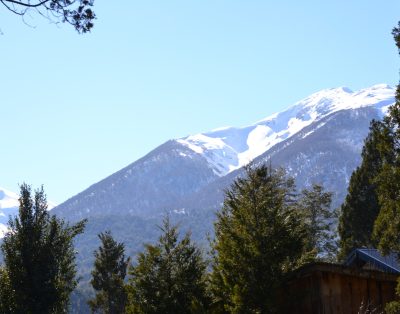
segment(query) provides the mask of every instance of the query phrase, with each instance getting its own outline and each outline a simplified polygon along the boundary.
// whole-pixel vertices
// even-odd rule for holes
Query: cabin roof
[[[398,254],[393,252],[385,256],[383,256],[377,249],[359,248],[361,249],[356,249],[351,252],[344,263],[345,266],[354,267],[354,266],[359,267],[367,264],[378,270],[385,272],[391,273],[400,274],[400,265],[398,261]]]

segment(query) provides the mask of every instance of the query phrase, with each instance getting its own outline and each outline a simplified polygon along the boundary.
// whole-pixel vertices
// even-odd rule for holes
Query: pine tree
[[[333,227],[335,224],[335,213],[331,210],[332,192],[325,192],[322,186],[314,183],[311,190],[303,189],[299,203],[299,209],[307,229],[306,253],[312,252],[315,259],[332,260],[336,257],[335,233]]]
[[[387,120],[382,121],[372,121],[369,133],[364,143],[362,154],[362,163],[353,173],[351,177],[346,198],[341,207],[341,214],[338,228],[340,239],[340,248],[339,259],[344,259],[353,249],[363,247],[375,247],[375,243],[372,236],[374,223],[380,211],[380,205],[378,200],[377,187],[377,177],[382,169],[383,163],[387,163],[393,161],[392,140]]]
[[[54,313],[63,313],[67,310],[70,294],[77,285],[76,275],[75,254],[72,242],[75,236],[83,232],[85,220],[71,227],[54,216],[50,216],[47,210],[47,203],[43,189],[36,191],[34,197],[31,196],[31,189],[29,185],[21,184],[19,215],[9,221],[9,230],[1,247],[4,257],[5,264],[3,274],[7,278],[8,292],[12,294],[12,304],[9,313],[41,314]]]
[[[146,245],[145,252],[139,253],[137,264],[129,270],[132,277],[129,281],[130,291],[130,307],[128,313],[139,313],[154,314],[158,313],[169,314],[204,313],[207,307],[206,279],[206,264],[203,259],[201,251],[191,241],[188,233],[180,241],[177,226],[171,226],[169,218],[165,218],[161,228],[162,234],[155,245]]]
[[[218,308],[220,312],[237,313],[271,313],[275,310],[276,292],[282,281],[284,275],[295,267],[304,250],[306,232],[301,218],[296,211],[293,180],[287,178],[282,170],[272,170],[264,165],[259,167],[247,166],[245,177],[236,179],[226,194],[222,210],[217,215],[217,220],[215,224],[215,240],[212,244],[214,253],[211,279],[214,298],[214,307]]]
[[[92,277],[91,284],[96,292],[95,298],[89,301],[89,304],[93,313],[117,314],[121,314],[125,313],[125,308],[127,301],[127,294],[124,281],[127,272],[127,268],[130,262],[130,258],[125,258],[125,248],[123,243],[117,243],[113,238],[110,232],[108,231],[98,235],[102,245],[94,252],[95,257],[94,268],[92,272]]]

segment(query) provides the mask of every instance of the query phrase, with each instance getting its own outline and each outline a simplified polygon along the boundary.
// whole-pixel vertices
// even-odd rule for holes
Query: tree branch
[[[35,4],[32,4],[20,1],[12,0],[3,0],[1,1],[4,5],[8,6],[3,1],[8,2],[23,6],[33,8],[38,7],[50,1],[51,0],[44,0]]]
[[[7,4],[3,1],[8,1],[6,0],[0,0],[1,3],[9,10],[14,13],[18,15],[22,16],[26,13],[23,11],[21,12],[16,10],[12,8]]]

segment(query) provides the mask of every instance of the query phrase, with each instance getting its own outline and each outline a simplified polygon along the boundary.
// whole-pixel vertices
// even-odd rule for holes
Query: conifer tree
[[[344,259],[354,248],[369,247],[375,247],[375,243],[372,236],[374,223],[380,211],[380,205],[378,201],[377,186],[377,177],[381,171],[383,163],[387,163],[393,161],[392,140],[387,120],[382,121],[372,121],[369,133],[364,143],[362,154],[362,163],[353,173],[351,177],[348,189],[348,193],[341,207],[341,212],[338,229],[340,238],[339,244],[340,248],[339,259]]]
[[[394,159],[383,163],[382,169],[377,177],[377,191],[380,208],[379,214],[375,222],[373,234],[380,250],[385,254],[391,251],[400,252],[400,83],[396,91],[396,103],[389,108],[389,114],[385,120],[389,128],[392,141],[392,146],[385,145],[381,148],[385,151],[391,151]],[[400,301],[392,301],[386,305],[385,312],[391,314],[400,313]],[[397,27],[394,28],[392,33],[400,55],[400,21]],[[396,291],[397,296],[400,296],[400,279],[398,279],[398,283]]]
[[[211,278],[214,301],[214,307],[218,308],[220,312],[235,313],[271,313],[275,311],[276,292],[286,273],[295,267],[304,250],[306,232],[302,220],[295,207],[294,186],[293,180],[287,178],[282,170],[273,170],[263,165],[259,167],[247,166],[245,177],[236,179],[226,194],[222,210],[217,215],[217,220],[215,224],[215,240],[212,244],[214,253]]]
[[[14,298],[12,290],[10,286],[10,281],[8,275],[6,271],[3,267],[0,267],[0,313],[3,314],[8,313],[12,313],[15,308],[14,301],[15,303]]]
[[[400,252],[400,163],[400,83],[397,87],[395,104],[389,108],[389,113],[386,119],[390,131],[390,135],[392,139],[392,146],[383,146],[382,149],[393,153],[393,159],[388,162],[384,162],[381,170],[377,178],[378,192],[378,199],[381,208],[374,227],[374,236],[381,251],[386,254],[390,251]],[[398,27],[394,28],[392,33],[400,54],[400,21]]]
[[[161,228],[162,234],[155,245],[146,245],[145,251],[139,254],[137,264],[129,270],[132,277],[129,281],[130,299],[129,313],[152,314],[160,313],[167,314],[175,314],[204,313],[207,307],[208,301],[206,289],[206,264],[199,249],[196,245],[191,242],[189,234],[186,234],[180,241],[177,226],[171,226],[169,218],[165,218]]]
[[[335,213],[331,210],[332,192],[325,192],[323,186],[314,183],[310,190],[304,189],[301,194],[299,202],[299,209],[300,211],[307,230],[307,238],[305,250],[309,253],[312,252],[315,259],[332,260],[336,257],[335,233],[333,227],[335,223]]]
[[[91,284],[96,292],[95,298],[89,301],[89,305],[93,313],[117,314],[121,314],[125,313],[125,308],[127,301],[127,294],[124,281],[127,271],[128,264],[130,263],[130,258],[125,258],[125,248],[123,243],[117,243],[113,238],[110,232],[108,231],[98,235],[102,245],[94,252],[95,257],[94,268],[92,272],[92,277]]]
[[[67,311],[70,294],[77,285],[75,258],[75,254],[72,242],[75,236],[83,232],[85,220],[75,225],[70,226],[47,212],[47,203],[43,188],[39,190],[32,197],[30,185],[21,185],[19,213],[17,217],[10,219],[8,232],[1,247],[4,257],[5,264],[2,276],[6,281],[9,288],[5,291],[11,295],[10,313],[40,314],[55,313],[63,313]]]

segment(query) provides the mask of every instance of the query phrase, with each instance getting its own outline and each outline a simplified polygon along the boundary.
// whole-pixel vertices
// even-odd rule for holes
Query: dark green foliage
[[[400,162],[400,83],[397,87],[395,104],[389,108],[389,114],[385,121],[388,127],[387,136],[391,138],[391,145],[384,145],[381,149],[386,152],[390,152],[392,157],[391,159],[384,162],[381,171],[377,177],[378,193],[378,198],[381,208],[374,227],[374,235],[380,249],[384,253],[391,251],[395,251],[400,252]],[[400,54],[400,28],[394,28],[392,33]]]
[[[15,304],[14,296],[12,292],[12,289],[10,285],[10,281],[7,273],[5,269],[1,267],[0,268],[0,313],[12,313],[14,308],[13,304]]]
[[[393,36],[397,47],[398,47],[400,53],[400,22],[398,22],[398,26],[393,28],[392,33]]]
[[[340,250],[339,259],[344,259],[353,249],[363,247],[375,247],[376,243],[372,240],[372,235],[374,223],[379,213],[380,209],[377,192],[377,177],[381,171],[384,163],[391,162],[393,158],[392,149],[392,141],[386,119],[383,121],[371,121],[370,131],[365,141],[362,153],[362,163],[353,173],[350,180],[348,191],[345,201],[341,207],[341,214],[338,228],[340,239]]]
[[[127,295],[124,282],[130,258],[126,258],[124,253],[125,249],[123,243],[117,243],[113,238],[110,232],[101,233],[98,237],[101,241],[101,245],[94,254],[95,256],[94,269],[92,272],[92,277],[91,284],[96,292],[95,298],[89,301],[89,304],[93,313],[120,314],[125,313],[125,308],[127,300]]]
[[[336,256],[335,232],[334,232],[333,227],[335,223],[335,213],[331,211],[332,192],[325,192],[322,186],[314,183],[311,190],[303,190],[299,202],[299,209],[302,215],[303,220],[307,228],[307,233],[306,252],[310,252],[313,253],[316,259],[325,260],[333,260]]]
[[[137,216],[125,215],[115,215],[111,216],[103,216],[91,217],[86,226],[84,234],[78,236],[74,242],[79,254],[77,255],[78,275],[80,279],[77,289],[73,293],[71,297],[71,314],[78,314],[91,312],[86,301],[94,297],[94,291],[90,284],[91,276],[90,274],[93,268],[94,260],[93,250],[98,247],[99,240],[97,235],[105,230],[112,230],[113,237],[121,242],[125,243],[125,252],[127,256],[135,257],[144,250],[144,243],[148,243],[155,244],[161,233],[161,229],[154,227],[162,224],[162,217],[152,217],[145,219]],[[191,239],[199,246],[206,250],[208,242],[204,235],[208,233],[211,225],[215,218],[215,211],[208,210],[206,211],[192,211],[187,215],[177,214],[171,213],[171,224],[179,224],[181,234],[192,231]]]
[[[7,9],[16,14],[23,16],[29,12],[35,11],[44,17],[55,23],[65,22],[70,24],[80,33],[85,33],[90,31],[93,26],[93,21],[96,17],[92,9],[94,0],[37,0],[36,2],[28,0],[3,0],[1,2]]]
[[[178,240],[179,234],[176,226],[171,226],[169,218],[165,218],[161,229],[162,233],[156,245],[147,245],[144,252],[139,254],[137,264],[129,270],[132,277],[129,281],[130,300],[129,313],[143,313],[150,314],[154,313],[173,314],[178,313],[182,314],[189,313],[203,313],[207,307],[207,299],[205,278],[206,264],[202,257],[201,251],[191,242],[189,234],[185,235],[182,240]]]
[[[211,277],[215,308],[219,308],[219,312],[240,313],[270,313],[275,311],[276,292],[282,281],[284,275],[295,267],[304,250],[306,231],[295,205],[293,180],[286,178],[282,170],[275,171],[265,166],[255,167],[249,166],[246,170],[246,177],[237,179],[226,193],[224,204],[215,224],[215,240],[212,245],[214,251],[213,270]]]
[[[358,179],[356,188],[364,193],[355,193],[354,203],[361,208],[359,204],[363,204],[365,212],[358,209],[357,213],[350,215],[351,211],[343,211],[340,229],[342,240],[342,248],[344,253],[353,245],[371,245],[376,244],[385,255],[391,251],[400,252],[400,127],[400,83],[396,91],[396,103],[390,107],[388,116],[380,123],[374,122],[364,148],[367,156],[363,155],[363,165],[366,169],[358,169],[352,176]],[[355,232],[361,233],[360,229],[361,221],[366,225],[365,234],[360,243],[351,243],[351,234]],[[388,303],[385,309],[387,313],[398,313],[400,308],[398,300]],[[400,53],[400,23],[392,31],[393,36]],[[396,292],[400,296],[400,281]],[[350,184],[349,193],[353,192]],[[372,241],[371,236],[372,224],[373,224]]]
[[[34,197],[31,196],[31,188],[25,184],[21,185],[19,215],[15,218],[9,220],[9,230],[1,247],[4,257],[5,265],[2,275],[10,290],[5,289],[7,293],[11,295],[12,304],[8,304],[11,310],[6,313],[44,314],[49,313],[62,313],[67,310],[70,294],[77,285],[74,248],[72,242],[75,236],[83,232],[85,221],[70,226],[48,213],[46,199],[43,189],[36,191]]]

